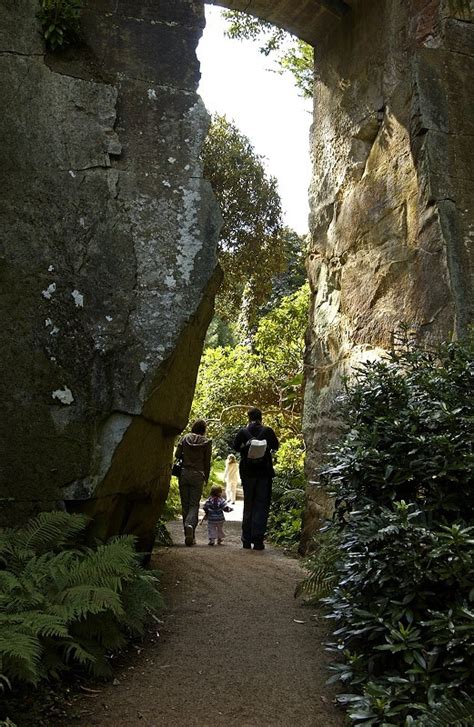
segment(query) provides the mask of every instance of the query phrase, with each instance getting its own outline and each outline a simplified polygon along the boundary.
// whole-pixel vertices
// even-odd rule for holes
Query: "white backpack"
[[[249,448],[247,454],[247,459],[250,463],[255,464],[261,464],[264,460],[267,449],[267,442],[265,439],[261,440],[255,439],[249,439],[246,444]]]

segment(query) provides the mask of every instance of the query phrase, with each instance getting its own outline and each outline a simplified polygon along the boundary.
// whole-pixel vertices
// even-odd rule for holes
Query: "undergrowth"
[[[474,530],[472,489],[474,414],[473,340],[443,345],[436,350],[426,351],[412,342],[405,331],[391,355],[385,360],[364,365],[348,390],[344,416],[349,428],[346,435],[333,452],[320,478],[336,499],[336,520],[306,564],[310,574],[299,590],[322,600],[334,630],[329,649],[337,659],[332,665],[333,681],[343,685],[346,693],[339,695],[352,723],[364,727],[442,727],[474,724],[474,702],[467,696],[472,690],[474,671]]]
[[[7,689],[26,683],[37,685],[40,680],[59,676],[63,671],[78,668],[96,677],[108,677],[112,674],[109,659],[111,653],[125,646],[128,640],[143,633],[146,620],[162,606],[162,599],[157,590],[157,575],[140,567],[134,547],[134,539],[129,536],[116,537],[106,544],[89,547],[80,544],[88,521],[84,516],[56,512],[40,513],[22,528],[0,530],[0,688]]]
[[[301,524],[305,501],[305,479],[302,469],[283,469],[279,468],[273,481],[272,490],[272,500],[268,523],[268,536],[273,543],[289,549],[296,549],[299,543],[301,532]]]

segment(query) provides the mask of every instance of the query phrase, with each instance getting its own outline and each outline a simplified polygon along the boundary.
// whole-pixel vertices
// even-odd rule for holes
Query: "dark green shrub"
[[[160,608],[162,601],[156,587],[157,577],[139,566],[132,537],[121,537],[94,548],[76,545],[87,525],[86,517],[57,512],[39,514],[22,529],[0,529],[0,671],[4,685],[25,682],[38,683],[40,679],[58,675],[62,671],[77,665],[95,676],[106,677],[111,673],[108,657],[109,653],[124,646],[131,636],[142,634],[147,616]]]
[[[77,41],[79,37],[80,27],[80,18],[82,7],[82,0],[40,0],[40,8],[37,15],[42,27],[43,37],[47,47],[54,51]]]
[[[472,342],[445,345],[436,351],[422,350],[405,339],[386,361],[364,365],[348,393],[345,414],[349,429],[341,445],[334,452],[321,478],[335,495],[338,521],[344,526],[341,538],[341,559],[337,567],[338,581],[333,593],[324,601],[335,628],[331,649],[343,659],[333,665],[334,680],[352,687],[354,692],[340,697],[354,723],[365,726],[422,724],[443,700],[457,700],[474,678],[474,573],[473,550],[474,540],[472,487],[474,415]]]

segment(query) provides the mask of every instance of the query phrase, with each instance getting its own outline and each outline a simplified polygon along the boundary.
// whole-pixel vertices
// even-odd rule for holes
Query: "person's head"
[[[221,497],[223,493],[223,489],[222,486],[216,485],[211,486],[210,495],[212,497]]]
[[[229,454],[227,458],[227,462],[230,463],[236,462],[236,458],[234,454]]]
[[[254,422],[261,423],[262,419],[262,414],[261,410],[255,407],[253,407],[248,410],[247,414],[249,421],[250,422]]]
[[[192,425],[191,430],[192,433],[200,435],[204,435],[206,431],[207,426],[205,421],[201,419],[197,419]]]

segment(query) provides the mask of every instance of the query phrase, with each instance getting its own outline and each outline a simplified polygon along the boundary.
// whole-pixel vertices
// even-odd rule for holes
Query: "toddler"
[[[213,486],[210,492],[210,496],[204,505],[205,516],[208,522],[208,529],[209,545],[214,546],[216,538],[218,545],[222,544],[224,538],[223,525],[225,519],[224,512],[230,512],[234,509],[229,507],[226,500],[222,497],[223,489],[221,486]]]
[[[226,461],[224,475],[224,479],[226,486],[226,496],[227,500],[235,504],[237,487],[240,485],[239,464],[236,458],[233,454],[229,454]]]

